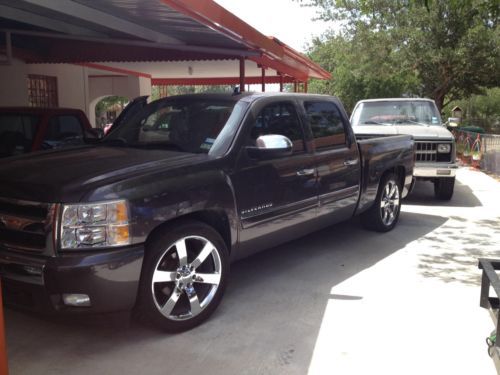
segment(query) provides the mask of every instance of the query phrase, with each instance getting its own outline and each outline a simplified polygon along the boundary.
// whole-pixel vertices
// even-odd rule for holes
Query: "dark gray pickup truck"
[[[19,307],[59,313],[107,312],[133,310],[169,331],[181,331],[199,324],[213,312],[221,300],[232,261],[360,214],[366,227],[380,231],[390,231],[398,221],[401,199],[407,195],[414,167],[414,143],[410,136],[393,136],[356,141],[341,103],[333,97],[301,94],[202,94],[167,98],[149,104],[127,122],[115,128],[97,144],[4,159],[0,163],[0,268],[6,302]]]

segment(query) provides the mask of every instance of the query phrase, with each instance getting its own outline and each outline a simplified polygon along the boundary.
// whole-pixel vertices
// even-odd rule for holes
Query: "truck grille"
[[[451,155],[453,150],[453,146],[450,142],[450,153],[438,153],[437,148],[438,142],[415,142],[416,146],[416,162],[451,162]],[[443,142],[439,142],[440,144],[445,143]]]
[[[52,228],[56,211],[56,205],[52,204],[30,202],[10,199],[0,198],[0,246],[12,250],[24,251],[40,253],[44,253],[48,248],[52,248]]]

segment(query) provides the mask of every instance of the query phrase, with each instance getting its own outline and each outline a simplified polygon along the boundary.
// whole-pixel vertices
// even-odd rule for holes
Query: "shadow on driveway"
[[[201,326],[183,334],[171,335],[134,323],[129,326],[118,323],[112,318],[81,317],[77,318],[45,318],[6,309],[7,343],[11,374],[87,374],[91,373],[110,374],[185,374],[306,374],[309,366],[327,302],[331,298],[353,299],[363,296],[340,296],[331,294],[332,287],[378,262],[440,226],[446,221],[444,217],[402,212],[399,225],[393,231],[383,234],[362,230],[357,219],[331,227],[233,264],[228,289],[222,303],[211,319]]]
[[[434,184],[428,181],[417,181],[411,194],[403,201],[408,204],[427,206],[461,207],[479,207],[483,205],[474,194],[470,187],[461,183],[461,182],[456,179],[453,198],[449,201],[437,200],[434,195]]]

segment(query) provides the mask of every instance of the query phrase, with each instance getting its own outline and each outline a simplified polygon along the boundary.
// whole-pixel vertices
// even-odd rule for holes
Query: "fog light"
[[[90,299],[89,295],[83,294],[63,294],[62,297],[65,305],[81,307],[87,307],[91,306]]]

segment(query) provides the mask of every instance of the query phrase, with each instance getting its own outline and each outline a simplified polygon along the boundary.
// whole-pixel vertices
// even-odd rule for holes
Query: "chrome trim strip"
[[[319,197],[315,196],[301,201],[292,203],[282,206],[267,210],[264,212],[260,212],[253,216],[243,217],[240,214],[240,218],[242,225],[243,229],[250,228],[267,222],[282,218],[286,216],[298,213],[313,208],[318,207],[318,198]]]
[[[327,193],[319,196],[319,203],[320,205],[334,201],[349,198],[352,196],[360,194],[359,193],[359,187],[358,185],[346,188]]]

